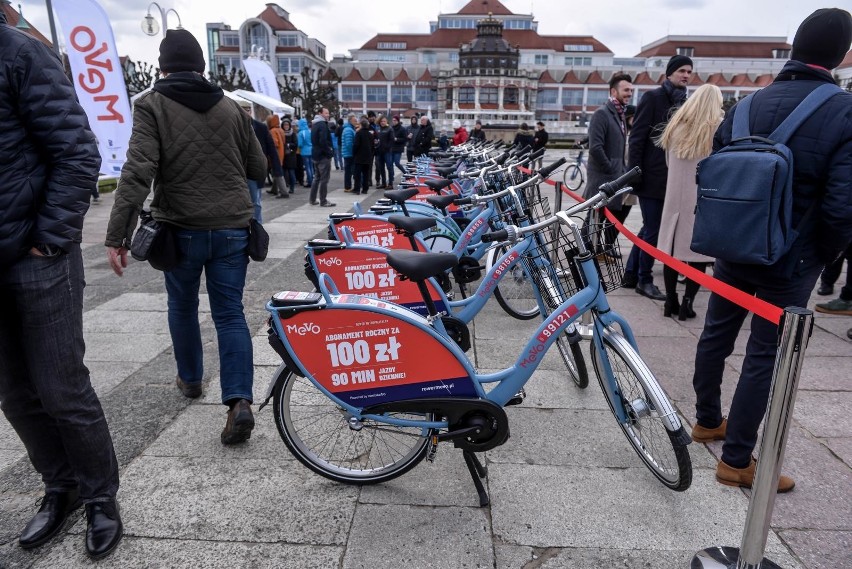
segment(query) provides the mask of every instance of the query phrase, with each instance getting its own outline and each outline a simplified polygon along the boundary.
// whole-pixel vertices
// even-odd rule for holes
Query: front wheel
[[[504,311],[515,319],[528,320],[535,318],[539,313],[539,307],[533,289],[534,284],[522,267],[521,263],[517,263],[509,269],[510,273],[504,276],[494,290],[494,295],[498,303]],[[494,264],[508,250],[504,244],[489,250],[486,262],[486,273],[489,273]]]
[[[589,383],[589,379],[588,372],[580,342],[571,343],[569,339],[571,335],[566,331],[561,334],[556,342],[560,354],[572,380],[576,386],[582,389],[586,388]]]
[[[617,408],[623,409],[627,421],[618,423],[626,437],[646,466],[665,486],[676,491],[683,491],[689,488],[692,478],[692,464],[686,445],[683,429],[668,398],[640,356],[620,333],[608,328],[602,340],[604,354],[599,353],[593,341],[591,354],[595,370],[611,409],[615,415]],[[606,387],[606,373],[602,358],[606,358],[612,371],[613,389],[618,392],[613,395]],[[677,430],[671,430],[673,425],[678,425]]]
[[[576,164],[571,164],[563,171],[563,183],[569,190],[576,191],[580,189],[584,182],[584,174],[582,169]]]
[[[390,480],[407,472],[422,460],[426,453],[431,430],[411,427],[402,427],[368,420],[350,421],[351,415],[331,400],[306,378],[300,377],[281,366],[278,373],[286,374],[277,381],[273,394],[274,417],[279,433],[292,454],[309,469],[329,479],[348,484],[372,484]],[[415,419],[428,419],[423,416],[393,414],[396,418]]]

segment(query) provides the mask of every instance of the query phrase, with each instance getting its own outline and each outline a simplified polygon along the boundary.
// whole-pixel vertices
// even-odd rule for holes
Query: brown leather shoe
[[[717,467],[716,477],[717,481],[724,485],[747,488],[751,488],[754,480],[756,466],[756,462],[753,457],[750,464],[744,468],[735,468],[730,466],[723,461],[720,461]],[[786,476],[782,475],[779,477],[777,493],[785,493],[791,491],[795,486],[794,480]]]
[[[176,384],[177,386],[185,397],[193,399],[200,397],[202,394],[202,386],[201,382],[191,383],[184,382],[179,376],[176,376]]]
[[[727,423],[727,419],[723,418],[722,422],[718,427],[710,429],[702,426],[696,423],[692,430],[692,440],[699,443],[705,443],[718,440],[724,440],[725,438]]]
[[[221,434],[221,440],[222,444],[227,445],[237,444],[247,441],[250,437],[255,423],[253,415],[248,401],[244,399],[239,399],[228,412],[226,424]]]

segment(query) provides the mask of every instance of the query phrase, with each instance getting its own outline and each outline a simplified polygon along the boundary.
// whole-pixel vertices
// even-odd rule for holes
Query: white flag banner
[[[243,65],[255,92],[261,93],[278,101],[282,101],[275,74],[269,64],[258,59],[253,58],[243,59]]]
[[[87,115],[91,127],[97,139],[102,160],[101,173],[118,176],[126,159],[126,153],[130,138],[132,118],[121,65],[115,45],[113,33],[108,16],[96,0],[53,0],[53,6],[61,26],[72,73],[74,86],[79,100]]]

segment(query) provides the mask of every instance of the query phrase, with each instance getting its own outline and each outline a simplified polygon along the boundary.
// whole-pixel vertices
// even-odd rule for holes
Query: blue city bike
[[[265,404],[272,398],[276,425],[290,452],[308,468],[329,479],[349,484],[371,484],[390,480],[407,472],[425,457],[433,459],[441,442],[450,441],[461,450],[483,506],[489,502],[481,480],[488,472],[473,453],[488,451],[505,443],[509,437],[509,422],[504,407],[522,389],[558,337],[585,312],[593,313],[592,357],[600,385],[619,426],[640,459],[660,482],[677,492],[688,489],[693,473],[687,446],[691,442],[672,404],[639,354],[629,324],[609,306],[598,263],[572,215],[604,204],[633,178],[625,177],[602,187],[598,195],[548,219],[525,228],[510,226],[488,237],[513,243],[510,253],[520,255],[535,234],[556,233],[563,248],[551,252],[555,260],[577,279],[577,291],[549,314],[509,368],[493,373],[479,374],[458,346],[435,329],[432,320],[397,305],[360,295],[338,294],[331,282],[320,276],[320,292],[283,291],[274,295],[266,307],[270,314],[269,343],[283,359],[269,386]],[[395,250],[387,256],[397,273],[420,283],[455,264],[454,255]]]

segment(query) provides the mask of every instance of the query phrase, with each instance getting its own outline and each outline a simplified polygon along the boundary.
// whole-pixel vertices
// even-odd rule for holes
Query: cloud
[[[681,10],[702,9],[711,3],[707,0],[661,0],[660,2],[663,7],[675,10]]]

